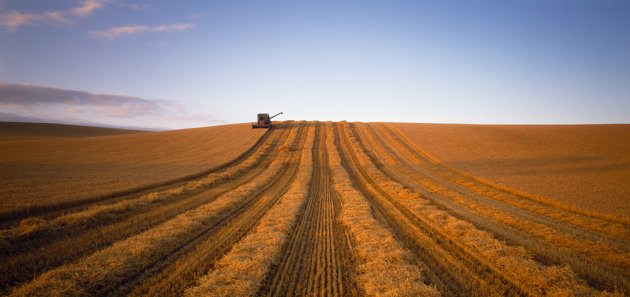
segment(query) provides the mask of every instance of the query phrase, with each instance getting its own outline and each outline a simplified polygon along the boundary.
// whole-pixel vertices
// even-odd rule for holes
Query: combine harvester
[[[283,111],[279,113],[270,117],[268,113],[261,113],[257,115],[257,123],[252,123],[252,128],[272,128],[272,124],[271,119],[272,119],[279,115],[283,114]]]

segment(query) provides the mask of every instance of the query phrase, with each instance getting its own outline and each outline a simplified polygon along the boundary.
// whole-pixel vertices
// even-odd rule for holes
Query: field
[[[453,129],[430,134],[434,127],[372,123],[286,121],[267,132],[241,125],[163,132],[117,131],[123,135],[91,136],[85,131],[71,139],[67,133],[44,140],[41,135],[2,134],[3,186],[10,185],[12,190],[1,190],[3,211],[0,235],[0,293],[12,296],[84,296],[88,295],[213,296],[581,296],[630,294],[630,222],[628,208],[627,139],[614,143],[602,136],[588,143],[572,142],[571,135],[553,130],[561,144],[528,154],[500,137],[479,136]],[[626,178],[607,191],[607,183],[580,185],[577,172],[554,179],[558,192],[533,191],[522,181],[511,175],[499,180],[514,165],[501,162],[512,157],[538,178],[554,178],[555,170],[570,166],[545,163],[543,156],[559,152],[577,155],[585,151],[605,159],[594,176]],[[593,194],[618,206],[613,211],[592,206],[597,200],[578,197],[572,202],[573,187],[602,190]],[[451,145],[472,143],[484,138],[495,150],[468,151]],[[629,126],[597,127],[624,137]],[[96,188],[95,178],[117,186]],[[75,167],[76,175],[52,174]],[[592,150],[597,145],[609,150]]]
[[[145,132],[145,131],[97,127],[55,124],[34,123],[12,122],[0,122],[0,136],[3,141],[22,139],[28,139],[33,140],[41,137],[45,138],[66,137],[70,138],[89,137],[107,136],[128,134]]]
[[[0,123],[0,177],[0,219],[8,219],[25,214],[35,215],[62,207],[95,201],[148,187],[166,183],[219,166],[237,157],[255,143],[262,136],[262,131],[252,131],[247,124],[149,133],[125,130],[48,124]]]
[[[630,176],[630,125],[597,125],[553,126],[519,125],[515,126],[481,125],[394,124],[390,124],[429,156],[452,168],[488,182],[514,190],[553,199],[564,204],[575,205],[589,210],[626,216],[630,213],[630,199],[618,199],[622,197],[630,197],[630,187],[628,183]]]

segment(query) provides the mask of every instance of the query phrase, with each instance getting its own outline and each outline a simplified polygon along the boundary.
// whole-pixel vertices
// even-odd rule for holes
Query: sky
[[[30,121],[163,129],[174,129],[255,121],[256,113],[285,113],[277,119],[499,124],[549,124],[630,123],[630,1],[599,0],[413,1],[309,1],[304,0],[206,1],[66,0],[62,1],[0,0],[0,121]]]

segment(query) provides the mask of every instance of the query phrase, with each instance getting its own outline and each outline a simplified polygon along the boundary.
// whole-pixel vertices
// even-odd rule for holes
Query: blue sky
[[[66,0],[57,1],[0,0],[0,120],[35,120],[121,126],[179,128],[254,121],[257,112],[286,112],[282,119],[462,123],[630,123],[630,1],[203,1]]]

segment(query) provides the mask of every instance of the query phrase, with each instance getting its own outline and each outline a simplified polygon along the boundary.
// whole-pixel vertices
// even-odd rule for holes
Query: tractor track
[[[385,125],[377,125],[379,132],[374,125],[370,125],[369,129],[372,136],[379,135],[385,136],[378,139],[380,144],[384,147],[404,165],[408,166],[418,174],[425,176],[439,182],[455,191],[468,195],[491,206],[501,206],[530,220],[546,225],[563,232],[570,233],[588,240],[597,240],[604,241],[630,252],[630,225],[609,222],[595,217],[589,216],[536,202],[515,194],[478,182],[459,173],[431,159],[417,149],[410,143],[402,138],[400,134]],[[514,202],[491,199],[505,194]],[[389,139],[389,142],[384,142],[383,138]]]
[[[324,126],[318,123],[313,148],[313,174],[307,198],[300,211],[298,220],[289,234],[288,240],[283,247],[278,262],[274,264],[268,273],[258,295],[265,296],[361,296],[360,290],[354,278],[355,271],[351,239],[347,231],[338,218],[342,206],[338,195],[333,188],[326,147],[326,131]]]
[[[429,184],[420,182],[428,180],[436,183],[484,208],[490,208],[502,211],[521,220],[526,220],[542,226],[547,226],[563,233],[571,235],[584,240],[603,242],[625,252],[630,251],[627,241],[616,237],[561,221],[527,209],[520,208],[514,205],[500,201],[478,193],[471,189],[441,177],[429,169],[419,166],[411,159],[403,157],[402,150],[393,148],[390,143],[401,140],[384,141],[376,135],[383,135],[374,131],[372,125],[368,128],[358,128],[351,124],[351,129],[365,149],[369,145],[373,150],[365,150],[366,152],[382,171],[391,178],[408,186],[410,182],[424,195],[434,198],[436,202],[446,209],[451,209],[446,206],[445,197],[440,197],[423,187]],[[386,164],[382,162],[384,154],[393,159],[395,164]],[[379,157],[374,153],[379,151]],[[565,217],[571,216],[565,214]]]
[[[175,189],[181,185],[186,185],[186,183],[173,185],[169,188],[160,187],[150,192],[146,192],[139,196],[126,199],[126,204],[122,210],[102,212],[92,215],[89,219],[81,221],[80,224],[61,224],[30,233],[4,238],[12,241],[12,250],[6,250],[3,256],[13,256],[17,253],[24,253],[59,240],[67,240],[80,235],[97,227],[101,227],[120,222],[135,216],[145,214],[159,207],[164,207],[165,211],[160,212],[168,214],[168,207],[176,206],[182,209],[187,209],[208,201],[206,197],[213,197],[220,193],[228,191],[238,185],[246,182],[256,176],[270,164],[272,152],[285,142],[288,135],[288,127],[280,132],[270,132],[271,135],[267,141],[271,145],[264,147],[258,147],[260,156],[250,156],[253,161],[240,170],[209,185],[205,185],[173,195],[167,199],[161,199],[145,203],[132,204],[144,195],[163,193],[171,189]],[[79,211],[63,213],[64,216],[79,215],[83,212]],[[227,170],[218,170],[215,174],[221,173]],[[48,222],[55,222],[55,218],[50,218]],[[228,190],[219,190],[224,187]],[[11,230],[10,227],[3,231]],[[106,207],[115,204],[107,204]],[[241,165],[237,163],[234,167]]]
[[[273,151],[287,141],[288,134],[294,124],[285,124],[283,128],[270,131],[266,141],[271,143],[262,156],[236,175],[218,182],[210,187],[206,187],[179,195],[157,203],[151,203],[100,218],[93,219],[81,224],[62,226],[51,231],[32,235],[20,240],[12,241],[12,247],[13,253],[7,252],[0,257],[4,263],[0,268],[0,292],[6,291],[11,287],[32,279],[37,275],[43,272],[68,263],[106,247],[117,241],[142,232],[160,224],[182,213],[213,201],[218,197],[231,191],[241,185],[249,182],[265,171],[273,160]],[[247,156],[252,157],[255,150]]]
[[[127,276],[123,283],[115,284],[106,289],[92,292],[101,296],[145,295],[154,296],[181,296],[186,289],[194,284],[197,278],[205,274],[213,267],[215,262],[252,229],[269,209],[277,202],[288,189],[295,178],[308,133],[311,128],[309,123],[300,123],[297,128],[298,132],[289,157],[282,169],[274,176],[270,182],[264,184],[242,204],[221,214],[216,218],[206,224],[206,229],[197,231],[197,235],[182,243],[173,250],[163,253],[163,257],[153,262],[142,270]]]
[[[231,161],[225,163],[203,171],[177,178],[169,180],[109,193],[78,200],[71,200],[53,205],[49,205],[33,206],[28,209],[23,209],[10,212],[6,212],[0,213],[0,228],[4,228],[12,226],[19,223],[23,219],[35,216],[45,218],[49,218],[61,215],[70,212],[79,211],[93,205],[101,205],[135,198],[145,194],[175,187],[195,180],[203,177],[209,174],[217,172],[236,165],[251,157],[254,153],[263,143],[267,142],[273,130],[266,133],[258,139],[254,145]]]
[[[109,296],[127,295],[144,283],[159,275],[172,264],[203,245],[207,238],[217,238],[216,234],[226,227],[232,226],[232,222],[240,220],[242,214],[259,209],[266,192],[278,185],[277,181],[289,178],[285,183],[290,184],[291,175],[286,173],[290,168],[298,168],[294,161],[305,141],[307,125],[303,124],[291,129],[291,145],[281,156],[274,157],[270,167],[252,181],[218,198],[213,202],[179,215],[177,217],[137,235],[130,237],[80,260],[47,272],[33,281],[14,290],[13,294],[17,296],[42,294],[43,291],[53,290],[64,296],[70,291],[74,295],[88,295]],[[196,275],[187,274],[192,278],[177,280],[187,285],[179,286],[175,283],[172,290],[158,293],[158,295],[181,295],[180,288],[191,285]],[[67,279],[67,274],[74,275],[84,274],[80,278],[74,277]],[[199,259],[192,259],[196,263]],[[231,245],[227,244],[226,250]],[[203,265],[209,263],[197,263]]]
[[[527,295],[521,287],[501,274],[494,266],[480,256],[470,252],[466,247],[444,234],[425,219],[415,214],[400,203],[396,198],[396,194],[388,192],[386,188],[381,187],[361,164],[350,140],[351,135],[344,124],[335,123],[336,144],[344,166],[355,182],[355,187],[361,191],[373,207],[377,218],[385,225],[390,227],[402,243],[408,247],[417,257],[431,284],[436,285],[441,294],[448,296],[486,295],[523,296]]]
[[[362,266],[366,259],[354,221],[346,221],[350,200],[363,202],[363,213],[394,236],[389,239],[404,251],[406,264],[415,271],[411,281],[444,296],[481,296],[596,295],[600,289],[626,296],[630,291],[630,226],[621,220],[554,206],[483,182],[442,164],[418,148],[395,129],[385,124],[302,122],[285,122],[266,133],[256,144],[233,161],[200,174],[131,192],[104,197],[102,201],[85,200],[53,210],[45,209],[35,210],[41,217],[20,216],[0,222],[0,295],[23,296],[55,295],[70,296],[180,296],[203,283],[205,277],[212,274],[222,275],[221,281],[232,282],[227,292],[239,286],[238,278],[225,277],[226,272],[237,273],[245,268],[237,261],[229,268],[222,267],[223,257],[270,216],[285,202],[284,197],[295,198],[289,189],[299,183],[301,203],[291,209],[294,219],[282,229],[283,241],[276,241],[273,254],[267,257],[264,270],[249,269],[258,273],[250,294],[261,296],[362,296],[369,292],[370,281],[379,282],[379,274]],[[381,260],[388,261],[386,249],[371,248],[368,253],[378,253]],[[216,295],[214,290],[194,292]],[[354,188],[351,194],[344,192],[344,187]],[[337,178],[338,171],[343,173],[343,182]],[[260,245],[269,236],[262,235]]]
[[[434,172],[432,167],[428,165],[421,166],[416,163],[430,161],[425,159],[420,161],[403,157],[407,154],[416,154],[423,158],[420,152],[401,149],[402,145],[411,146],[400,138],[387,135],[395,135],[394,131],[386,131],[376,132],[373,126],[358,128],[353,124],[351,129],[366,153],[382,172],[391,179],[422,194],[440,207],[457,217],[472,223],[480,229],[488,231],[511,244],[521,246],[534,253],[535,258],[542,263],[556,265],[568,265],[592,286],[598,289],[611,291],[620,290],[628,292],[630,285],[627,280],[630,276],[626,267],[611,262],[623,256],[609,260],[593,258],[600,250],[595,245],[590,250],[579,252],[552,242],[548,242],[532,231],[539,232],[541,226],[546,226],[565,236],[571,236],[578,246],[582,240],[600,243],[617,249],[620,254],[627,253],[628,247],[622,239],[550,218],[534,212],[481,195],[459,184],[455,184]],[[427,180],[438,183],[459,197],[472,200],[476,207],[470,208],[460,201],[454,201],[443,195],[428,190],[431,184]],[[503,220],[497,220],[490,209],[503,214]],[[536,227],[529,229],[518,228],[526,223]],[[432,166],[445,171],[452,171],[447,168],[439,168],[440,165],[432,162]],[[390,158],[394,160],[385,165],[382,161]],[[365,149],[369,146],[371,150]]]

